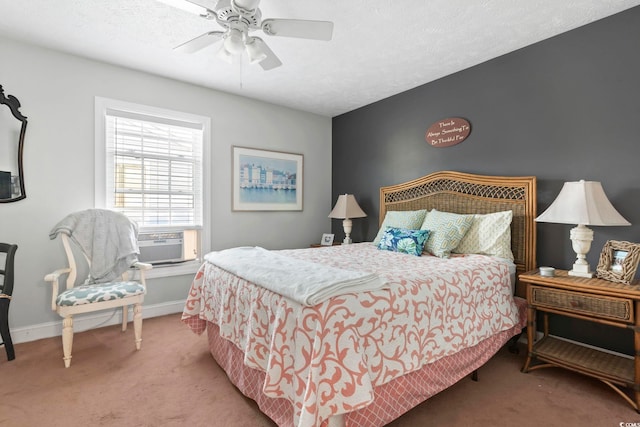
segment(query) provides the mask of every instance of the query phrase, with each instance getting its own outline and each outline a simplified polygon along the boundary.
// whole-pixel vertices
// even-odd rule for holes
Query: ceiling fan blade
[[[282,65],[282,63],[272,50],[268,46],[263,40],[258,37],[254,37],[254,43],[258,43],[260,47],[260,51],[266,54],[266,58],[259,62],[260,66],[266,71],[276,68]]]
[[[224,32],[218,31],[214,31],[205,33],[197,37],[179,45],[173,49],[185,53],[193,53],[198,51],[222,39]]]
[[[210,10],[215,10],[219,1],[220,0],[184,0]]]
[[[191,13],[198,15],[207,19],[215,19],[216,16],[213,10],[217,4],[217,0],[212,0],[213,7],[210,7],[201,0],[197,1],[187,0],[156,0],[160,2],[168,5],[185,11]]]
[[[297,20],[295,19],[265,19],[262,24],[263,31],[268,35],[301,38],[308,39],[329,41],[332,37],[333,27],[333,22],[327,21]]]

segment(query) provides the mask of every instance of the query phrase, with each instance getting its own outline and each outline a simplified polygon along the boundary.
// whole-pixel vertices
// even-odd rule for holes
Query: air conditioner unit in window
[[[196,232],[192,230],[183,231],[151,232],[141,232],[138,236],[138,242],[140,253],[138,258],[140,262],[155,264],[162,264],[177,263],[196,259],[196,252],[191,244],[185,244],[185,232],[190,234]]]

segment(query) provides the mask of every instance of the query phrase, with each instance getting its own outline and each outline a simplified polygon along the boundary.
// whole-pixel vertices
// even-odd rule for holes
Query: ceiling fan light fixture
[[[247,54],[249,58],[249,63],[252,64],[258,63],[265,59],[266,59],[267,55],[263,48],[262,41],[254,37],[252,37],[247,41],[246,48]]]
[[[235,55],[239,55],[244,51],[245,45],[243,39],[243,35],[241,31],[237,29],[231,28],[228,33],[225,39],[224,43],[224,47],[226,51],[230,54]]]
[[[218,58],[230,64],[233,64],[234,56],[234,55],[227,50],[225,46],[225,44],[223,44],[218,51],[216,55]]]

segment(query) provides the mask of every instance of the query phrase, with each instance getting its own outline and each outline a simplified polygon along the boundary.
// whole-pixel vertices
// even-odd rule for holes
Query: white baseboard
[[[62,326],[62,318],[58,321],[50,322],[18,328],[11,328],[11,335],[14,344],[47,338],[61,336]],[[84,315],[78,315],[74,316],[74,332],[80,332],[104,326],[122,324],[121,308],[116,309],[110,310]],[[151,305],[143,305],[143,318],[149,318],[182,312],[184,308],[185,300],[181,300]],[[132,307],[129,308],[129,322],[132,318]]]

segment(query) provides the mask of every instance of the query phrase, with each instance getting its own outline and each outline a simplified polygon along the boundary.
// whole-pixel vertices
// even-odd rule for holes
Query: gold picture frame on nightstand
[[[623,241],[608,240],[604,245],[600,255],[598,266],[596,272],[596,277],[609,281],[627,284],[631,284],[635,276],[640,258],[640,244]]]

